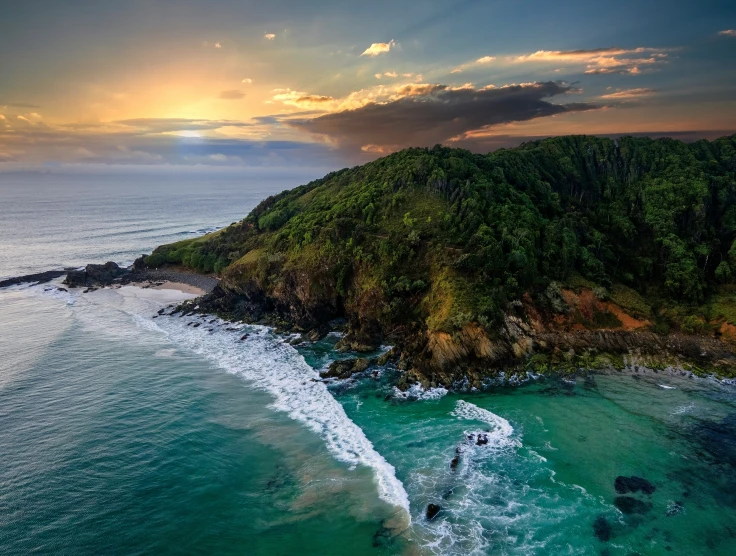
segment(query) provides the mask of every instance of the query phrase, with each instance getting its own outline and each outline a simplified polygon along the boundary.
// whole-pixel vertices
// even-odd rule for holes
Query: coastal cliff
[[[473,385],[503,370],[621,367],[626,359],[655,367],[675,366],[732,377],[736,364],[732,349],[736,334],[736,136],[689,144],[667,139],[622,138],[618,140],[573,136],[539,141],[485,155],[441,147],[405,150],[362,166],[343,170],[265,200],[240,222],[207,236],[160,247],[136,264],[153,269],[175,265],[220,276],[219,286],[198,302],[200,310],[319,337],[337,326],[345,332],[338,349],[368,352],[385,343],[396,346],[388,355],[403,372],[402,384],[449,385],[466,378]]]

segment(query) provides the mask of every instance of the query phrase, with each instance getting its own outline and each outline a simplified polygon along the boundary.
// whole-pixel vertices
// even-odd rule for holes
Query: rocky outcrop
[[[6,279],[0,281],[0,288],[27,283],[39,283],[37,284],[45,283],[69,273],[71,269],[66,269],[64,270],[56,270],[20,276]]]
[[[333,361],[330,365],[328,370],[320,373],[320,376],[324,378],[337,378],[344,379],[349,378],[354,374],[362,372],[368,369],[371,364],[375,364],[375,361],[370,361],[364,358],[359,358],[357,359],[349,359]]]
[[[441,508],[440,506],[432,503],[430,503],[427,507],[425,515],[427,520],[433,520],[437,515],[440,512]]]
[[[115,283],[119,283],[125,278],[130,278],[131,270],[119,267],[116,263],[110,261],[102,265],[96,264],[90,264],[86,266],[84,270],[74,271],[69,272],[63,283],[71,287],[109,286]]]
[[[565,369],[573,371],[582,368],[594,370],[611,366],[621,368],[626,361],[659,367],[695,364],[717,372],[720,368],[726,374],[736,367],[736,359],[729,344],[718,337],[677,333],[657,334],[636,324],[628,327],[587,329],[577,325],[568,325],[556,315],[540,310],[528,300],[505,315],[502,324],[491,334],[477,323],[471,322],[454,332],[431,330],[419,323],[393,328],[380,320],[376,307],[381,307],[378,299],[365,300],[343,307],[330,295],[322,301],[304,287],[292,292],[283,286],[273,295],[264,293],[253,281],[234,287],[225,281],[199,302],[199,311],[213,313],[249,322],[270,324],[282,331],[298,331],[302,333],[299,339],[318,340],[331,329],[330,322],[339,322],[346,333],[336,346],[339,351],[372,351],[384,341],[396,347],[376,360],[380,365],[393,361],[404,374],[398,386],[405,387],[417,382],[425,386],[450,385],[465,379],[469,386],[480,387],[484,378],[509,369],[539,371]],[[364,359],[336,361],[322,376],[326,378],[346,378],[364,370]],[[625,317],[622,310],[608,302],[606,306]]]

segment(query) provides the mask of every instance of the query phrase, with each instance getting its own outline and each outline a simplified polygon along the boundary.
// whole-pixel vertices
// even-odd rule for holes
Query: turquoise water
[[[208,318],[197,328],[188,326],[193,318],[151,317],[179,294],[127,288],[80,294],[45,285],[0,290],[0,553],[5,554],[718,554],[736,554],[736,389],[713,382],[632,370],[569,382],[553,380],[470,395],[430,391],[403,398],[392,388],[393,369],[328,386],[315,380],[319,369],[330,361],[335,337],[297,349],[262,327],[228,332],[228,324]],[[68,219],[78,200],[66,191],[52,211],[50,199],[13,189],[15,205],[45,212],[46,230],[0,228],[4,276],[84,260],[125,260],[165,237],[176,237],[206,226],[225,225],[269,188],[261,183],[240,195],[231,183],[209,185],[207,210],[226,215],[203,223],[182,207],[202,192],[196,183],[167,212],[165,199],[180,189],[149,183],[146,200],[136,205],[134,191],[117,197],[114,188],[85,189],[83,197],[96,213]],[[656,488],[654,494],[633,493],[638,513],[623,513],[616,507],[614,481],[618,475],[646,477]],[[134,216],[116,225],[116,206],[122,202],[142,221],[160,223],[161,233],[136,224]],[[88,239],[100,227],[111,237],[101,248]],[[429,503],[442,507],[434,521],[423,518]],[[57,250],[58,237],[67,226],[70,238]],[[489,442],[476,445],[479,433]]]

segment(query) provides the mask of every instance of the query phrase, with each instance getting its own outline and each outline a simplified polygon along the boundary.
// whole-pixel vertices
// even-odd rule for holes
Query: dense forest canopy
[[[231,280],[255,280],[268,292],[289,272],[308,272],[314,287],[336,292],[339,304],[373,290],[385,301],[384,317],[393,320],[420,315],[431,329],[452,328],[472,320],[489,328],[514,301],[576,276],[605,289],[620,283],[648,297],[698,305],[719,285],[736,282],[736,135],[710,142],[704,140],[689,144],[674,140],[625,137],[616,140],[585,136],[551,138],[483,155],[445,147],[407,149],[359,167],[337,171],[308,184],[266,199],[240,222],[212,235],[159,248],[146,262],[152,266],[175,262],[206,272],[216,272]]]

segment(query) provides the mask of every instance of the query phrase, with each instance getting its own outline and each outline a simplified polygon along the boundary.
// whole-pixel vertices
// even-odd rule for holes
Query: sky
[[[183,168],[282,167],[339,168],[361,163],[406,147],[441,144],[485,152],[542,137],[570,134],[670,136],[687,140],[718,137],[736,132],[736,3],[732,0],[545,1],[541,0],[419,0],[415,1],[193,0],[0,0],[0,171],[40,168],[155,166]]]

